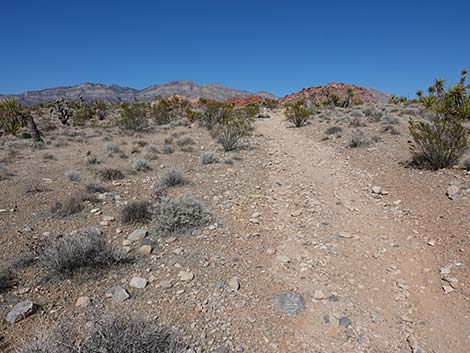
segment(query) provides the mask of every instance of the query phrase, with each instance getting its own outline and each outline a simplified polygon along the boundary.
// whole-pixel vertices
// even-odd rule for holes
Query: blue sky
[[[13,93],[62,85],[72,85],[84,82],[99,82],[140,88],[171,80],[187,79],[202,83],[220,83],[237,88],[254,91],[267,90],[281,96],[305,87],[340,81],[376,88],[400,95],[413,95],[420,88],[425,89],[437,76],[455,83],[462,68],[470,68],[470,1],[371,1],[211,1],[66,1],[16,1],[2,2],[0,27],[2,42],[0,53],[0,93]]]

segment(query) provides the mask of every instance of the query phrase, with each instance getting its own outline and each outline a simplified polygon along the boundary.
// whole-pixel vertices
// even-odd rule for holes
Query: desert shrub
[[[398,118],[394,116],[387,115],[382,118],[382,124],[387,125],[396,125],[400,124],[400,122]]]
[[[160,99],[157,103],[153,105],[150,112],[150,116],[152,120],[157,124],[155,125],[164,125],[169,123],[173,120],[173,116],[171,104],[168,100],[164,99]]]
[[[201,163],[204,165],[216,163],[220,163],[218,162],[220,161],[217,155],[213,152],[204,152],[201,156]]]
[[[133,142],[134,145],[140,147],[144,147],[148,145],[148,142],[144,140],[137,140]]]
[[[8,173],[7,169],[4,165],[0,164],[0,181],[6,179],[8,177]]]
[[[64,218],[80,213],[84,208],[84,206],[81,199],[75,196],[67,198],[64,202],[55,202],[51,208],[51,213],[55,216],[59,217]]]
[[[71,320],[65,320],[48,332],[39,332],[36,337],[16,352],[20,353],[132,353],[184,353],[189,352],[188,347],[174,332],[158,324],[153,320],[149,320],[126,312],[117,314],[113,313],[98,313],[88,314],[84,317]]]
[[[223,148],[225,152],[228,152],[234,150],[238,147],[240,142],[242,138],[249,136],[252,130],[251,120],[243,111],[237,110],[233,110],[222,119],[212,131],[212,135]]]
[[[365,136],[362,130],[353,130],[352,133],[351,140],[349,146],[349,147],[353,148],[362,147],[369,145],[369,142]]]
[[[151,219],[151,214],[149,210],[150,204],[145,201],[137,201],[133,202],[130,202],[122,208],[121,213],[121,217],[122,223],[127,224],[142,223],[146,223]]]
[[[468,158],[464,160],[462,164],[463,164],[463,168],[468,171],[470,171],[470,158]]]
[[[99,184],[95,183],[88,183],[87,185],[86,183],[84,190],[88,193],[104,193],[108,191],[107,188]]]
[[[208,101],[202,98],[200,100],[203,107],[203,112],[201,116],[200,123],[204,126],[209,130],[210,130],[223,121],[228,119],[233,109],[232,105],[225,103],[213,101]]]
[[[195,144],[194,140],[192,138],[188,137],[184,137],[175,141],[176,145],[180,146],[181,147],[189,145],[191,145]]]
[[[338,135],[342,133],[343,129],[341,127],[335,126],[331,126],[325,130],[325,134],[330,135],[334,135],[332,134]]]
[[[69,276],[78,271],[84,268],[95,269],[106,267],[119,262],[123,260],[122,255],[119,253],[107,242],[106,237],[101,234],[95,229],[91,228],[81,230],[75,233],[61,237],[51,236],[45,239],[39,258],[40,262],[45,269],[51,272],[66,276]]]
[[[184,176],[183,172],[177,169],[171,169],[163,174],[160,178],[160,182],[159,182],[161,187],[166,188],[184,185],[184,184],[188,182]]]
[[[133,104],[123,103],[121,109],[120,116],[117,121],[119,127],[125,130],[140,131],[145,130],[148,126],[148,120],[146,114],[145,104],[137,103]]]
[[[107,169],[100,170],[99,173],[101,180],[105,181],[120,180],[125,178],[124,174],[119,169],[109,168],[105,168]]]
[[[162,149],[162,153],[165,154],[172,154],[174,152],[174,148],[170,145],[169,144],[165,144]]]
[[[463,126],[459,121],[446,118],[446,117],[435,118],[431,123],[420,121],[409,120],[409,129],[414,142],[411,146],[411,150],[414,162],[432,169],[437,169],[449,167],[457,163],[459,159],[467,149],[469,145],[468,137],[469,135],[469,129]]]
[[[32,194],[41,193],[47,191],[47,189],[36,179],[29,179],[25,181],[24,190],[25,193],[28,194]]]
[[[148,171],[152,170],[151,166],[147,163],[147,161],[139,159],[140,160],[135,160],[132,165],[132,169],[135,171]]]
[[[70,181],[77,182],[80,180],[80,172],[75,170],[69,170],[64,173],[65,177]]]
[[[349,125],[352,127],[365,127],[367,125],[363,120],[363,119],[356,117],[355,117],[350,120]]]
[[[456,164],[460,158],[469,147],[469,129],[462,124],[462,120],[470,118],[470,86],[466,86],[465,82],[467,71],[463,70],[461,74],[460,82],[446,90],[444,86],[444,81],[439,79],[435,80],[433,85],[428,89],[429,97],[421,97],[421,102],[431,116],[431,122],[409,120],[409,129],[414,142],[411,146],[412,157],[413,163],[433,169],[445,168]]]
[[[174,138],[171,136],[167,137],[165,137],[164,142],[164,144],[170,145],[174,144],[173,143]]]
[[[400,132],[395,126],[391,125],[388,125],[384,127],[383,132],[388,132],[392,135],[398,135],[402,134]]]
[[[50,153],[47,152],[43,154],[43,160],[53,160],[55,159],[54,155],[53,155]]]
[[[122,153],[122,151],[117,144],[111,143],[113,144],[107,144],[106,147],[106,151],[111,154],[117,154]]]
[[[148,145],[144,148],[144,152],[148,153],[149,154],[156,154],[160,153],[158,146],[154,145]]]
[[[289,103],[286,108],[286,120],[291,123],[296,127],[300,127],[306,124],[309,119],[310,119],[314,112],[311,108],[307,108],[305,105],[305,100],[298,100]]]
[[[8,270],[0,270],[0,294],[5,292],[7,291],[15,285],[15,278],[12,272]]]
[[[174,234],[186,234],[198,228],[206,225],[210,223],[212,219],[211,215],[204,204],[189,195],[184,195],[174,198],[163,197],[159,202],[154,205],[152,212],[152,225],[154,230],[157,235],[164,236]]]
[[[380,122],[381,118],[382,120],[383,112],[379,110],[374,107],[367,107],[363,109],[363,112],[370,122]]]

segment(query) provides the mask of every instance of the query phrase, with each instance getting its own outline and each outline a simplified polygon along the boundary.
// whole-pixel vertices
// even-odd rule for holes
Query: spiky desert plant
[[[312,108],[307,108],[304,99],[300,99],[289,103],[286,108],[286,121],[293,123],[297,127],[301,127],[306,124],[309,119],[310,119],[314,112]]]
[[[442,97],[444,94],[445,90],[444,85],[445,87],[445,80],[437,78],[437,79],[434,80],[433,86],[438,97]]]
[[[436,97],[430,93],[430,96],[423,98],[423,104],[431,115],[431,122],[410,120],[409,125],[410,132],[413,138],[414,142],[411,147],[414,161],[433,169],[438,169],[448,167],[457,163],[459,159],[465,152],[469,145],[469,129],[463,125],[462,120],[470,118],[470,96],[465,85],[466,71],[463,70],[458,84],[450,87],[446,92],[445,87],[439,87],[443,80],[435,80],[433,87],[437,93]]]
[[[31,114],[23,109],[20,104],[16,99],[7,98],[0,103],[0,129],[3,129],[7,132],[16,135],[22,127],[28,126],[31,132],[33,137],[36,142],[43,142],[41,134]]]

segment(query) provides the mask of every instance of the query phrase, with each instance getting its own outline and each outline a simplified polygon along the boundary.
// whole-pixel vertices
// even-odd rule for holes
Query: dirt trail
[[[279,333],[280,351],[291,352],[466,352],[469,346],[467,307],[463,311],[456,301],[443,293],[439,267],[443,265],[435,263],[431,252],[423,251],[416,236],[421,230],[413,219],[400,210],[399,195],[387,195],[374,198],[371,191],[372,176],[349,165],[346,159],[324,144],[307,139],[301,129],[287,128],[283,114],[273,114],[271,119],[257,122],[257,130],[265,137],[267,164],[266,194],[270,196],[263,206],[264,219],[272,219],[271,234],[277,245],[269,271],[270,276],[286,288],[302,295],[305,301],[305,311],[295,316],[285,316]],[[383,207],[383,197],[390,201],[389,207]]]

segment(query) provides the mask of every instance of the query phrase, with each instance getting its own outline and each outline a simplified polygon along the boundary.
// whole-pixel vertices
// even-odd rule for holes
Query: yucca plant
[[[31,131],[33,139],[37,142],[42,142],[41,134],[31,114],[25,111],[17,100],[9,98],[7,98],[0,103],[0,130],[4,129],[3,130],[11,134],[16,135],[22,127],[28,126]]]
[[[288,103],[286,107],[286,121],[293,123],[297,127],[301,127],[307,123],[307,122],[314,113],[313,109],[307,108],[304,99],[300,99],[295,101]]]
[[[459,84],[452,86],[446,91],[444,85],[444,81],[440,79],[436,79],[433,85],[428,89],[429,97],[424,97],[420,100],[431,115],[431,122],[410,120],[409,125],[409,129],[414,141],[411,147],[414,162],[435,169],[445,168],[456,164],[460,158],[465,152],[469,146],[469,129],[463,125],[462,120],[470,118],[470,96],[467,91],[469,87],[465,86],[466,70],[462,70],[461,76]]]

